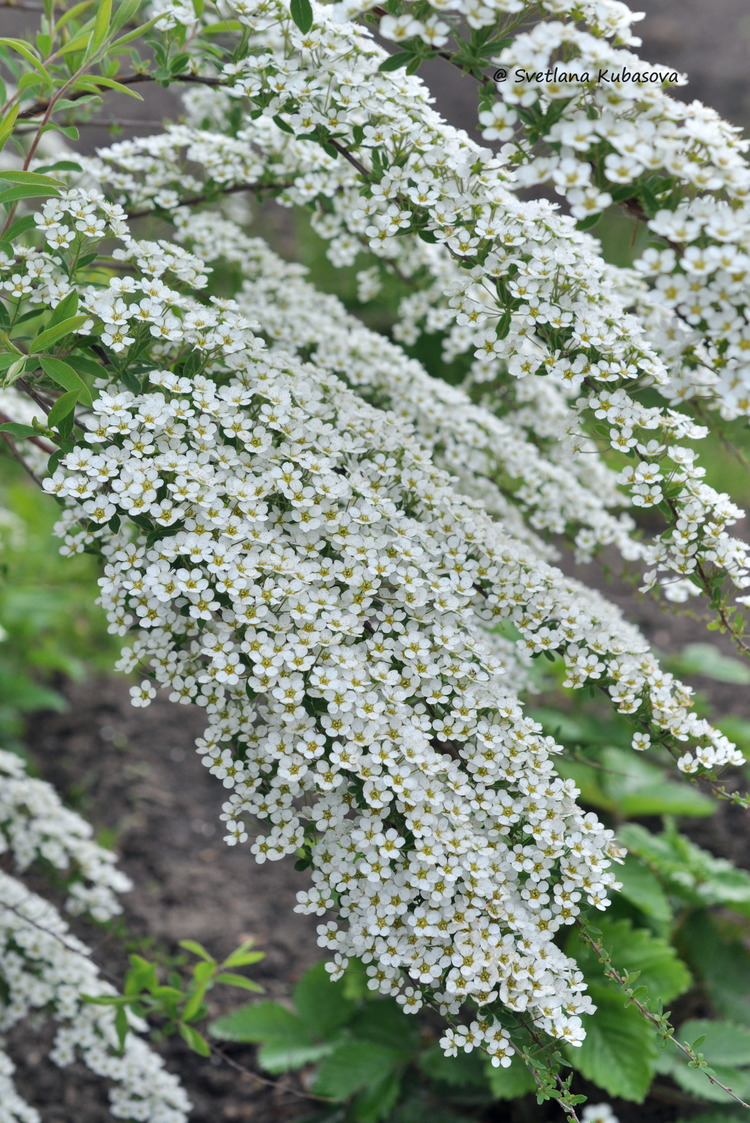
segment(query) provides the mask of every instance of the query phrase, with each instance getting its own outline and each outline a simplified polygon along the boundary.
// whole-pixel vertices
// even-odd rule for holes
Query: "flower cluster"
[[[106,920],[121,910],[116,895],[131,888],[130,880],[116,868],[114,855],[93,842],[91,826],[77,814],[65,808],[54,789],[46,782],[29,777],[19,757],[12,753],[0,751],[0,854],[11,852],[16,869],[23,873],[34,861],[42,861],[75,877],[70,884],[66,910],[75,914],[86,912],[97,920]]]
[[[44,484],[68,507],[62,526],[68,552],[96,546],[105,560],[101,597],[114,630],[138,632],[120,667],[142,667],[151,675],[133,690],[135,704],[147,705],[161,684],[175,701],[201,704],[209,722],[198,747],[206,765],[228,790],[224,813],[230,843],[254,836],[251,848],[259,861],[309,851],[313,885],[299,900],[303,911],[338,914],[319,930],[339,972],[353,954],[368,962],[372,984],[415,1011],[427,996],[452,1017],[471,999],[481,1012],[467,1039],[508,1064],[510,1050],[492,1015],[493,1002],[525,1012],[546,1032],[576,1044],[582,1037],[581,1015],[591,1010],[577,966],[556,947],[553,935],[586,904],[604,908],[615,879],[610,862],[619,855],[611,833],[577,807],[575,786],[557,777],[552,760],[559,747],[524,713],[506,672],[508,641],[495,642],[493,627],[514,628],[523,652],[564,651],[569,687],[595,681],[659,743],[690,748],[681,759],[687,772],[741,759],[730,744],[691,712],[689,694],[659,669],[641,637],[595,594],[551,569],[433,463],[398,380],[381,376],[406,419],[369,403],[329,372],[339,361],[307,362],[258,336],[247,313],[263,315],[272,300],[250,279],[239,301],[202,302],[178,286],[179,270],[200,270],[188,251],[139,242],[124,231],[115,256],[130,263],[128,276],[78,293],[101,339],[113,323],[152,359],[134,389],[123,389],[114,371],[85,418],[86,437]],[[46,206],[64,227],[80,190]],[[322,302],[320,322],[333,324],[344,314]],[[271,317],[268,335],[295,336]],[[102,199],[90,191],[89,205],[102,212]]]
[[[129,1034],[122,1051],[114,1025],[114,1009],[88,1003],[84,997],[115,994],[114,989],[102,980],[86,945],[72,935],[53,905],[24,886],[23,880],[4,872],[0,873],[0,977],[3,993],[0,1003],[0,1032],[12,1038],[12,1029],[32,1011],[43,1011],[57,1024],[51,1059],[61,1066],[79,1059],[94,1073],[111,1083],[109,1098],[114,1117],[148,1123],[185,1123],[190,1105],[177,1080],[163,1069],[162,1062],[139,1037]],[[17,873],[22,875],[34,860],[45,862],[72,877],[66,909],[75,914],[86,911],[101,921],[120,911],[115,895],[131,887],[127,878],[114,868],[112,855],[91,841],[91,827],[78,815],[64,808],[54,790],[45,782],[29,778],[22,761],[12,753],[0,752],[0,852],[8,854]],[[40,1123],[39,1113],[19,1096],[12,1083],[13,1064],[8,1056],[0,1050],[0,1084],[4,1118],[11,1123]],[[133,1028],[141,1028],[136,1019],[132,1019]]]
[[[447,332],[446,357],[471,356],[470,384],[533,444],[556,445],[570,475],[586,481],[599,440],[629,457],[632,465],[619,478],[634,508],[658,507],[667,525],[653,541],[633,550],[631,536],[615,530],[608,516],[574,532],[581,557],[602,541],[616,541],[629,557],[640,553],[646,564],[645,588],[661,583],[672,600],[710,588],[715,574],[723,573],[741,591],[749,581],[747,547],[728,532],[740,513],[727,497],[706,484],[689,444],[705,431],[675,407],[674,365],[689,369],[660,303],[631,273],[605,265],[593,240],[545,202],[520,202],[512,189],[533,179],[532,165],[516,166],[503,149],[496,154],[477,146],[437,117],[418,78],[378,72],[385,55],[364,30],[336,21],[329,8],[316,9],[314,29],[304,35],[293,25],[282,3],[222,3],[220,10],[249,24],[249,57],[224,67],[225,90],[202,89],[189,100],[202,131],[179,125],[162,137],[114,146],[112,163],[132,161],[150,186],[136,188],[134,173],[113,173],[111,182],[136,204],[179,208],[186,195],[179,181],[186,161],[201,162],[210,181],[225,188],[245,182],[278,189],[280,202],[321,204],[316,229],[331,241],[333,261],[350,262],[362,246],[407,277],[421,276],[417,291],[404,301],[399,337],[408,342],[422,326]],[[553,494],[565,512],[558,488],[533,489],[548,510]],[[238,117],[231,108],[242,97],[255,109]],[[658,393],[667,404],[643,404],[639,393]],[[347,160],[320,147],[332,138]],[[642,318],[629,311],[641,302],[648,313]]]

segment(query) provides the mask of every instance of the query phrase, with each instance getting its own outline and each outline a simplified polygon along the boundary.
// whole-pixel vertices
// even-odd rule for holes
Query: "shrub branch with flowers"
[[[264,861],[296,855],[311,873],[297,908],[316,916],[334,979],[355,959],[364,962],[371,987],[413,1014],[426,1004],[442,1016],[444,1053],[480,1049],[501,1069],[535,1045],[554,1049],[538,1085],[574,1115],[576,1099],[558,1073],[567,1046],[574,1064],[596,1006],[566,930],[582,929],[615,982],[629,984],[585,926],[612,901],[625,851],[558,766],[569,747],[526,712],[541,654],[559,662],[562,695],[589,687],[629,729],[631,752],[645,752],[739,803],[719,774],[744,756],[693,704],[692,692],[661,666],[641,635],[601,594],[553,566],[570,545],[581,562],[608,546],[638,570],[643,589],[677,602],[705,600],[713,622],[744,650],[749,548],[730,532],[742,512],[708,483],[693,444],[724,419],[747,415],[748,169],[738,134],[702,106],[679,104],[661,82],[585,77],[637,65],[628,9],[613,0],[469,3],[287,4],[280,0],[162,0],[70,8],[48,0],[36,42],[0,39],[9,83],[3,94],[0,254],[3,434],[8,448],[59,502],[63,553],[94,552],[101,560],[100,596],[112,633],[129,638],[118,668],[141,673],[132,704],[145,707],[162,687],[173,702],[202,706],[207,723],[196,749],[225,789],[226,838]],[[246,229],[252,196],[307,209],[336,267],[361,261],[360,298],[367,303],[385,286],[400,294],[390,341],[369,328]],[[113,91],[132,93],[153,81],[184,89],[182,122],[86,156],[74,151],[75,125]],[[476,78],[485,149],[441,120],[416,69],[437,53]],[[656,241],[629,270],[608,265],[587,227],[613,202],[650,227]],[[465,383],[450,387],[411,354],[420,340],[435,332]],[[555,63],[578,78],[492,83],[488,68],[542,72]],[[0,929],[16,947],[25,914],[14,896]],[[174,1115],[112,1104],[122,1118],[182,1118],[170,1084]],[[522,198],[519,189],[550,183],[565,206]],[[631,991],[638,1012],[668,1038],[664,1017]],[[9,763],[0,808],[26,783]],[[54,917],[40,957],[67,938]],[[368,21],[400,46],[390,57],[372,36]],[[24,855],[35,835],[24,825],[12,829]]]

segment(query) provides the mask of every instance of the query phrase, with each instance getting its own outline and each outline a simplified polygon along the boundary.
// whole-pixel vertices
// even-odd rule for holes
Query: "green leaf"
[[[210,1056],[210,1047],[206,1039],[193,1027],[180,1022],[179,1029],[181,1035],[191,1050],[202,1056],[206,1057]]]
[[[367,1086],[358,1094],[352,1106],[352,1114],[357,1123],[375,1123],[389,1116],[398,1099],[401,1088],[401,1074],[395,1070],[386,1073],[378,1080]]]
[[[36,224],[33,215],[24,215],[13,223],[4,233],[0,244],[3,248],[3,252],[13,255],[13,249],[12,244],[14,240],[31,230],[36,228]]]
[[[44,77],[47,84],[53,86],[53,81],[50,75],[30,45],[22,40],[13,38],[0,38],[0,47],[4,46],[19,54],[23,57]]]
[[[403,1059],[400,1051],[367,1041],[355,1040],[343,1044],[322,1061],[313,1089],[316,1094],[344,1100],[369,1084],[381,1081],[386,1074],[398,1069]]]
[[[401,51],[393,53],[379,65],[378,70],[381,72],[391,72],[401,68],[407,67],[414,57],[413,53],[409,51]]]
[[[704,1040],[699,1051],[710,1064],[724,1064],[745,1067],[750,1066],[750,1028],[725,1021],[694,1019],[682,1023],[676,1036],[681,1043],[691,1044],[699,1036],[703,1036]]]
[[[36,185],[24,185],[8,188],[0,193],[0,205],[9,206],[26,199],[41,197],[46,197],[59,194],[60,189],[56,187]]]
[[[454,1087],[461,1088],[488,1089],[488,1076],[484,1057],[476,1051],[468,1053],[461,1052],[455,1057],[446,1056],[440,1046],[435,1044],[420,1054],[417,1061],[420,1071],[432,1082],[442,1083]]]
[[[11,435],[21,439],[36,435],[38,432],[33,426],[12,422],[0,423],[0,432],[9,432]]]
[[[90,48],[92,53],[96,51],[104,41],[109,30],[112,6],[112,0],[98,0],[95,20],[91,39]]]
[[[385,998],[367,1001],[349,1021],[348,1027],[353,1036],[359,1040],[400,1050],[404,1054],[414,1051],[417,1041],[417,1026],[414,1018],[406,1015],[400,1005],[393,999]]]
[[[286,1040],[295,1043],[308,1040],[306,1029],[298,1017],[277,1003],[268,1001],[244,1006],[217,1020],[210,1027],[211,1033],[219,1039],[242,1042],[259,1043],[270,1041],[282,1042]]]
[[[89,318],[85,315],[74,315],[53,326],[49,327],[33,340],[29,348],[30,354],[36,354],[47,350],[57,341],[78,328]]]
[[[238,967],[252,964],[262,960],[265,956],[263,952],[252,950],[254,946],[254,941],[250,940],[233,951],[223,962],[223,967]]]
[[[486,1061],[486,1073],[493,1097],[497,1099],[514,1099],[533,1091],[536,1087],[534,1077],[527,1067],[518,1057],[514,1056],[509,1067],[495,1067]]]
[[[207,962],[215,963],[213,958],[201,944],[196,941],[190,939],[186,939],[179,942],[180,947],[191,952]]]
[[[92,395],[87,385],[70,365],[57,357],[43,356],[39,361],[42,368],[47,376],[65,389],[71,391],[77,391],[79,398],[89,407],[93,405]]]
[[[733,866],[729,861],[715,857],[692,842],[672,827],[657,836],[636,824],[627,824],[619,830],[619,838],[631,852],[640,856],[663,879],[667,892],[681,897],[689,903],[699,905],[724,905],[745,916],[750,916],[750,874]]]
[[[313,22],[313,16],[312,7],[309,0],[291,0],[290,7],[290,13],[294,22],[302,33],[305,34],[312,28]]]
[[[0,123],[0,149],[2,149],[11,135],[13,131],[16,119],[20,109],[20,103],[16,102],[8,111]]]
[[[610,955],[615,967],[620,973],[639,971],[639,985],[646,985],[654,998],[669,1002],[687,990],[691,982],[690,972],[671,945],[665,940],[644,929],[634,928],[628,919],[612,920],[607,918],[597,919],[597,926],[601,931],[600,942]],[[589,945],[581,943],[574,932],[566,943],[566,951],[575,958],[588,979],[594,979],[603,970],[596,953]],[[615,994],[624,1002],[624,996],[619,988],[614,986]]]
[[[0,181],[5,181],[18,184],[27,185],[49,187],[57,189],[65,186],[60,180],[35,172],[11,169],[11,170],[0,170]]]
[[[245,976],[239,974],[228,972],[222,972],[215,977],[215,982],[233,986],[250,991],[263,993],[264,989],[261,985]]]
[[[750,681],[750,665],[722,654],[713,645],[706,643],[694,643],[686,646],[678,655],[670,657],[667,661],[668,666],[676,673],[683,675],[700,675],[721,682],[747,685]]]
[[[122,1050],[126,1040],[129,1028],[129,1023],[126,1009],[123,1005],[116,1009],[114,1020],[114,1025],[121,1051]]]
[[[346,1023],[356,1011],[356,1004],[346,997],[344,980],[333,981],[321,962],[306,973],[294,989],[293,996],[296,1009],[301,1020],[312,1036],[324,1038]]]
[[[725,934],[717,927],[717,922],[704,911],[700,910],[687,917],[681,926],[679,934],[684,953],[694,972],[703,985],[712,1008],[722,1017],[734,1022],[742,1022],[750,1026],[750,952],[740,940],[729,934]]]
[[[617,868],[617,878],[621,885],[619,894],[641,911],[653,924],[661,934],[666,934],[673,918],[673,913],[667,897],[657,876],[634,855],[628,853],[623,864]]]
[[[583,1019],[587,1036],[579,1048],[566,1048],[567,1055],[576,1070],[610,1095],[637,1102],[643,1102],[653,1078],[658,1051],[653,1028],[633,1006],[624,1006],[623,994],[616,988],[590,984],[589,993],[597,1008],[596,1013]]]
[[[79,395],[77,391],[69,391],[59,397],[52,407],[47,417],[47,424],[51,429],[57,426],[72,413],[79,399]]]
[[[623,796],[620,806],[622,813],[628,816],[640,817],[673,814],[679,816],[706,817],[714,814],[716,809],[714,800],[690,785],[661,780],[651,785],[647,785],[630,794]]]
[[[678,1041],[690,1047],[697,1037],[704,1038],[697,1050],[718,1080],[732,1089],[736,1095],[746,1099],[750,1091],[750,1029],[730,1023],[705,1020],[691,1020],[683,1024],[675,1035]],[[659,1071],[670,1075],[683,1089],[705,1100],[728,1104],[732,1098],[720,1088],[711,1084],[701,1067],[693,1067],[683,1054],[673,1050],[662,1056],[658,1065]]]
[[[334,1050],[336,1046],[335,1042],[312,1043],[304,1041],[299,1042],[275,1040],[266,1043],[258,1051],[257,1060],[261,1067],[270,1073],[277,1074],[297,1069],[320,1061]]]

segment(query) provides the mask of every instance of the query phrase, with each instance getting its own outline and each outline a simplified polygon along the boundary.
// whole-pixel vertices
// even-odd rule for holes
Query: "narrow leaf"
[[[59,358],[45,356],[40,358],[40,364],[47,376],[65,389],[71,391],[77,391],[79,398],[89,407],[93,405],[93,400],[89,388],[73,368]]]
[[[78,315],[67,318],[57,325],[48,328],[33,340],[29,348],[30,354],[37,354],[46,350],[53,344],[83,324],[87,319],[87,315]]]
[[[47,418],[47,423],[50,428],[54,428],[62,421],[72,413],[79,398],[78,391],[71,391],[62,395],[54,404]]]
[[[310,0],[291,0],[290,9],[290,13],[293,20],[299,29],[303,34],[308,32],[312,28],[313,20],[313,15]]]

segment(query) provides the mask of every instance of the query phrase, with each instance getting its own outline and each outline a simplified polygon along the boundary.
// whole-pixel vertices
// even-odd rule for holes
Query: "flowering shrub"
[[[118,667],[142,674],[131,700],[143,707],[164,687],[172,701],[202,706],[207,726],[196,748],[227,792],[222,814],[230,845],[247,843],[258,862],[296,855],[312,872],[298,909],[325,918],[318,929],[335,978],[356,958],[365,963],[371,987],[415,1013],[426,1002],[444,1017],[443,1052],[482,1050],[506,1069],[527,1035],[579,1049],[595,1004],[563,930],[608,907],[625,851],[554,766],[565,748],[524,711],[537,655],[563,661],[562,690],[590,687],[630,722],[631,750],[669,757],[722,796],[719,769],[744,762],[738,749],[693,708],[692,692],[661,667],[641,635],[598,593],[552,566],[567,542],[584,561],[608,544],[641,569],[643,586],[676,601],[702,596],[742,649],[748,547],[728,532],[742,512],[707,483],[692,443],[707,434],[692,399],[728,418],[745,413],[743,343],[748,251],[742,236],[747,173],[738,136],[703,109],[681,107],[635,60],[624,4],[546,2],[533,30],[520,0],[474,5],[391,1],[370,16],[401,51],[390,58],[355,17],[368,5],[309,6],[306,0],[156,0],[139,28],[139,0],[127,0],[114,14],[105,2],[93,17],[49,7],[37,47],[4,39],[7,55],[21,58],[0,136],[18,138],[0,175],[6,218],[0,241],[7,441],[60,505],[63,553],[93,552],[102,559],[101,596],[112,633],[132,636]],[[372,332],[245,230],[241,191],[308,208],[336,266],[368,254],[358,281],[364,301],[393,279],[404,288],[391,342]],[[87,156],[45,153],[48,132],[94,97],[152,80],[186,85],[185,122]],[[478,78],[485,149],[441,121],[414,69],[437,50]],[[614,200],[648,225],[660,241],[629,271],[607,265],[586,226]],[[443,385],[404,350],[427,332],[441,332],[445,357],[463,364],[465,386]],[[516,190],[549,181],[570,206],[569,216]],[[153,58],[120,75],[120,62],[145,42]],[[162,223],[148,239],[134,225],[153,213]],[[211,290],[212,275],[234,278],[230,296]],[[573,1112],[574,1096],[539,1080]],[[647,534],[634,516],[655,507]]]

